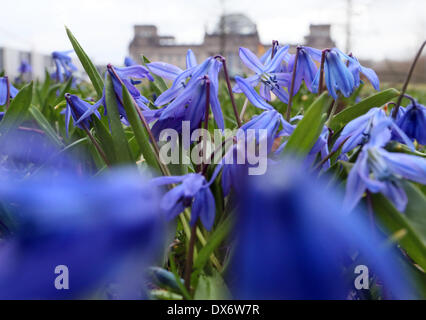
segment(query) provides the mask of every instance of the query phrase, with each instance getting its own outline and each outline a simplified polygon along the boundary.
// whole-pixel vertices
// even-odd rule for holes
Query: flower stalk
[[[328,51],[330,51],[330,49],[327,49],[323,50],[321,55],[320,70],[320,77],[319,82],[318,95],[321,95],[323,91],[323,86],[324,74],[324,70],[325,56]]]
[[[224,57],[219,55],[219,56],[214,57],[222,62],[223,66],[224,73],[228,91],[233,109],[236,120],[238,127],[241,127],[242,124],[239,116],[238,111],[236,106],[234,97],[231,85],[228,71],[227,67],[226,60]]]
[[[289,121],[291,116],[291,110],[292,102],[294,91],[294,85],[297,67],[298,60],[300,49],[301,49],[299,45],[296,50],[295,58],[293,67],[291,84],[290,88],[288,104],[286,115],[286,120]]]
[[[417,62],[420,57],[423,50],[426,44],[426,41],[424,41],[418,51],[411,65],[405,82],[402,89],[392,113],[392,118],[396,119],[398,113],[399,107],[405,94],[407,88],[412,76],[415,67]]]
[[[7,110],[9,108],[10,102],[10,82],[8,76],[5,76],[5,78],[7,86],[7,93],[6,104],[5,109]]]

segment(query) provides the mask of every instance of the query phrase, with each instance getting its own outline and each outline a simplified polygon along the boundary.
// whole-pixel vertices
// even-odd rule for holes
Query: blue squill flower
[[[368,268],[370,276],[377,275],[393,299],[409,299],[414,297],[414,293],[409,285],[409,275],[404,273],[397,256],[387,247],[383,245],[383,239],[375,238],[364,218],[365,214],[346,215],[337,190],[327,188],[327,183],[309,174],[301,164],[287,160],[269,171],[265,176],[250,176],[240,199],[233,234],[236,240],[228,275],[232,279],[230,289],[236,299],[325,299],[346,299],[357,294],[354,284],[358,274],[354,273],[356,265],[364,265]]]
[[[127,67],[133,66],[139,64],[135,61],[131,58],[132,57],[126,56],[124,60],[124,64],[126,68]]]
[[[32,72],[32,68],[29,62],[25,60],[22,60],[20,65],[18,69],[18,71],[21,75],[25,74],[30,73]]]
[[[68,80],[71,76],[73,72],[78,70],[76,66],[72,63],[72,59],[69,56],[70,53],[75,52],[72,50],[68,50],[70,51],[65,51],[61,52],[57,51],[52,52],[52,58],[54,61],[56,67],[56,71],[53,75],[53,78],[59,81],[60,82],[64,82],[64,80]]]
[[[0,105],[5,105],[7,101],[7,94],[9,90],[10,96],[10,98],[14,98],[17,94],[19,92],[10,82],[7,77],[0,77]],[[9,89],[8,90],[8,85],[9,85]]]
[[[2,120],[5,114],[5,112],[0,112],[0,122]]]
[[[360,73],[363,73],[370,81],[375,89],[379,90],[379,79],[373,70],[362,66],[356,58],[347,55],[337,48],[325,50],[324,71],[325,83],[330,94],[335,100],[339,91],[343,96],[348,97],[353,93],[354,89],[360,85]],[[312,84],[313,93],[318,91],[320,71],[319,69]]]
[[[360,73],[362,73],[370,82],[376,91],[380,89],[380,84],[379,79],[377,75],[374,70],[370,68],[364,67],[359,63],[358,59],[354,57],[351,55],[348,56],[348,67],[349,69],[353,75],[355,83],[355,87],[359,86],[361,82],[360,77]]]
[[[368,142],[372,130],[376,125],[384,120],[388,119],[394,136],[399,138],[411,148],[414,148],[410,141],[402,131],[386,114],[382,108],[372,108],[365,114],[349,122],[344,128],[335,143],[332,150],[334,151],[344,142],[341,153],[345,154],[358,146],[363,145]]]
[[[185,208],[192,206],[190,225],[194,225],[199,218],[206,229],[210,231],[213,226],[215,217],[215,201],[212,193],[209,187],[210,185],[202,174],[189,173],[183,176],[171,176],[159,177],[152,179],[152,183],[156,185],[179,184],[165,194],[161,201],[160,207],[166,214],[167,219],[171,220],[184,211]]]
[[[281,71],[281,66],[283,61],[288,61],[289,56],[288,53],[289,45],[279,48],[273,58],[271,59],[265,65],[248,49],[241,47],[239,53],[241,59],[245,65],[256,73],[255,75],[251,76],[246,79],[252,87],[256,87],[261,81],[260,94],[265,100],[270,101],[271,97],[270,92],[272,91],[282,102],[287,103],[288,101],[288,93],[282,88],[288,85],[288,74]],[[234,92],[242,92],[238,85],[233,88]],[[268,61],[266,57],[265,62]]]
[[[183,70],[180,68],[171,64],[163,62],[154,62],[147,64],[148,69],[153,73],[165,79],[174,81],[173,82],[172,86],[161,94],[154,103],[157,106],[162,106],[168,103],[178,96],[184,89],[186,87],[188,79],[190,79],[196,68],[198,64],[195,56],[192,50],[188,49],[186,57],[186,70]]]
[[[73,119],[74,125],[81,129],[87,128],[85,129],[90,129],[91,117],[88,117],[83,120],[80,120],[83,114],[85,114],[88,110],[93,108],[94,110],[93,114],[100,119],[101,117],[99,113],[96,109],[99,108],[102,102],[101,100],[97,102],[93,105],[79,98],[78,96],[67,93],[65,94],[66,102],[66,109],[64,110],[65,116],[65,123],[67,136],[69,131],[69,123],[71,116]]]
[[[396,122],[399,127],[410,139],[415,140],[420,144],[426,145],[426,107],[414,101],[406,107],[400,107],[398,111]],[[401,141],[397,136],[396,138]]]
[[[142,79],[146,78],[151,81],[154,80],[148,69],[141,65],[135,65],[128,67],[118,68],[108,64],[105,79],[109,73],[110,74],[117,100],[117,104],[120,117],[123,124],[128,125],[129,124],[123,103],[122,88],[122,82],[139,107],[143,110],[150,110],[146,104],[149,104],[149,100],[145,97],[141,95],[140,91],[137,89],[132,81],[135,79]],[[104,87],[103,95],[99,102],[95,104],[82,115],[77,123],[84,120],[95,112],[100,105],[106,106],[105,93],[105,89]],[[105,114],[107,114],[107,108],[105,108]]]
[[[283,126],[283,130],[287,130],[287,131],[292,129],[291,125],[286,121],[280,113],[276,111],[273,107],[263,100],[261,96],[255,91],[248,80],[240,77],[236,75],[235,80],[239,88],[246,96],[249,101],[256,107],[262,110],[266,110],[261,114],[256,116],[242,126],[241,129],[246,132],[249,129],[254,129],[256,130],[263,129],[267,130],[267,138],[268,146],[267,150],[270,151],[278,129],[281,124]]]
[[[318,69],[314,61],[320,62],[321,58],[321,51],[317,49],[305,46],[299,46],[298,49],[298,56],[296,70],[295,75],[294,94],[296,94],[299,90],[303,79],[308,89],[308,90],[312,92],[312,83],[314,80],[317,73]],[[293,72],[293,68],[296,55],[292,55],[289,60],[288,67],[289,72],[288,77],[288,89],[290,90],[292,76]]]
[[[182,90],[179,90],[178,95],[175,99],[157,113],[158,119],[153,128],[154,131],[162,131],[160,129],[172,127],[177,129],[181,128],[182,121],[190,121],[190,132],[199,128],[201,121],[205,119],[206,94],[207,79],[210,84],[210,106],[216,123],[219,129],[224,129],[224,121],[218,97],[219,82],[218,78],[219,72],[223,64],[216,59],[209,57],[201,64],[194,68],[191,77]],[[162,94],[157,100],[162,97]],[[176,77],[175,83],[178,79]]]
[[[15,227],[10,238],[3,240],[0,249],[0,299],[75,299],[90,298],[97,291],[112,283],[117,289],[117,297],[125,299],[143,298],[144,280],[140,275],[142,271],[154,262],[163,245],[165,231],[162,217],[158,213],[159,194],[137,172],[122,170],[95,177],[87,177],[63,171],[56,175],[44,171],[23,180],[3,173],[0,177],[0,196],[3,204],[11,214]],[[57,266],[66,266],[69,271],[68,289],[58,290],[55,285],[66,283],[54,280],[60,275],[55,273]]]
[[[369,135],[369,140],[363,147],[357,159],[348,176],[346,188],[345,204],[349,210],[354,208],[361,198],[366,190],[368,190],[373,193],[382,193],[392,202],[399,211],[404,212],[407,202],[407,197],[401,183],[403,178],[423,184],[426,184],[426,159],[417,156],[406,154],[388,152],[383,148],[391,138],[392,132],[390,128],[393,123],[391,119],[385,119],[373,127]]]
[[[235,79],[237,84],[240,89],[246,96],[249,101],[256,107],[264,111],[259,115],[254,116],[251,120],[246,123],[238,130],[235,138],[237,143],[232,145],[226,152],[223,158],[216,168],[212,176],[212,181],[222,169],[222,177],[221,182],[224,195],[228,195],[231,189],[238,191],[243,179],[247,176],[250,165],[247,157],[246,150],[248,151],[248,145],[251,144],[259,145],[261,143],[267,143],[266,151],[268,155],[270,153],[279,128],[282,124],[283,132],[293,130],[292,126],[286,121],[280,113],[276,111],[273,107],[263,100],[246,79],[236,76]],[[254,135],[251,136],[247,133],[254,130]],[[242,145],[240,141],[243,141]]]

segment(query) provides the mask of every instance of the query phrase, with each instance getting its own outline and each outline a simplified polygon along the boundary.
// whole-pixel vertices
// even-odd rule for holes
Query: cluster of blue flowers
[[[353,290],[342,271],[358,262],[367,263],[394,298],[411,298],[413,293],[395,253],[381,245],[385,238],[372,232],[364,221],[366,215],[360,203],[366,193],[382,193],[400,213],[405,211],[408,201],[404,186],[406,180],[426,185],[426,160],[415,148],[426,143],[426,108],[413,99],[407,107],[399,107],[395,120],[388,113],[387,106],[376,106],[363,115],[350,121],[338,132],[332,132],[328,122],[322,124],[312,147],[302,159],[291,159],[283,151],[305,115],[301,113],[286,118],[272,105],[275,97],[290,108],[292,99],[301,89],[303,82],[308,91],[314,94],[323,92],[322,81],[337,106],[338,96],[350,97],[360,85],[362,74],[379,91],[379,80],[374,71],[361,65],[357,58],[336,48],[320,50],[300,45],[292,55],[289,46],[276,45],[259,58],[247,48],[239,48],[240,60],[255,74],[244,78],[236,75],[234,88],[228,88],[233,105],[233,94],[242,94],[258,113],[241,125],[235,139],[251,130],[264,130],[265,135],[255,134],[245,143],[266,144],[270,168],[264,177],[248,177],[249,162],[236,163],[236,155],[245,151],[234,142],[216,166],[204,164],[186,174],[157,176],[152,178],[135,170],[120,168],[94,175],[83,172],[78,161],[65,159],[60,151],[46,146],[46,140],[33,140],[32,147],[14,142],[26,135],[39,137],[40,132],[27,132],[21,126],[6,140],[1,134],[4,111],[0,115],[0,236],[7,240],[0,244],[0,298],[86,298],[94,289],[114,283],[116,287],[109,294],[121,298],[145,298],[144,277],[139,271],[157,263],[167,247],[167,223],[190,208],[190,226],[212,231],[217,225],[218,202],[232,197],[236,223],[234,252],[228,277],[232,277],[232,291],[237,298],[306,299],[343,299]],[[139,113],[150,124],[145,129],[152,134],[149,143],[156,145],[162,130],[173,129],[182,134],[182,121],[190,121],[190,133],[207,123],[210,111],[218,129],[226,129],[219,93],[219,81],[221,70],[227,78],[226,59],[219,56],[209,57],[200,63],[192,51],[188,49],[185,70],[164,62],[154,62],[141,65],[127,57],[122,67],[107,65],[102,96],[96,101],[86,101],[77,94],[65,93],[64,100],[65,133],[68,138],[71,118],[75,127],[84,130],[94,144],[101,138],[90,135],[94,121],[108,115],[107,82],[111,81],[119,118],[124,126],[131,126],[124,104],[123,86],[127,89]],[[52,53],[56,69],[50,76],[59,82],[73,81],[76,68],[67,51]],[[337,162],[332,155],[349,165],[344,197],[325,177],[317,178]],[[71,291],[59,291],[51,284],[53,271],[57,265],[66,265],[74,274]],[[150,101],[137,87],[143,81],[155,82],[154,76],[170,81],[170,87]],[[19,92],[5,76],[0,81],[0,105],[9,105]],[[403,145],[408,152],[395,152],[387,147],[392,141]],[[21,74],[30,72],[30,65],[22,63]],[[37,154],[38,150],[48,150],[45,157]]]

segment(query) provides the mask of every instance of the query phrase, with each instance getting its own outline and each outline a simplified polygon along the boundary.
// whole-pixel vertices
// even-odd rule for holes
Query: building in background
[[[44,79],[46,69],[50,71],[52,70],[54,66],[53,61],[50,55],[43,54],[31,51],[24,51],[11,48],[4,47],[0,47],[0,72],[4,71],[7,76],[11,79],[16,79],[19,75],[19,67],[22,61],[26,61],[31,65],[32,69],[31,74],[26,75],[26,80],[40,79]]]
[[[176,44],[174,36],[163,36],[158,34],[157,26],[151,25],[138,25],[134,26],[134,37],[129,46],[129,53],[131,57],[137,61],[141,62],[141,55],[144,55],[152,61],[161,61],[173,64],[183,68],[185,67],[185,56],[188,49],[192,49],[200,62],[210,56],[220,54],[226,57],[228,65],[231,75],[240,74],[247,71],[246,67],[241,63],[238,55],[239,47],[246,47],[256,54],[260,55],[266,51],[270,44],[262,44],[259,37],[256,24],[243,14],[228,14],[221,16],[212,33],[205,32],[204,38],[202,44]],[[330,35],[331,25],[310,25],[310,34],[305,37],[305,45],[312,46],[319,48],[326,48],[336,46]]]

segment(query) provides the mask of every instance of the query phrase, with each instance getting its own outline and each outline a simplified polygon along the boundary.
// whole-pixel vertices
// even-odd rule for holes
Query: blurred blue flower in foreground
[[[399,107],[396,122],[400,129],[401,128],[410,139],[415,140],[422,145],[426,145],[426,107],[414,101],[406,107]],[[402,139],[396,138],[400,141]]]
[[[117,298],[143,298],[143,279],[141,274],[161,251],[165,234],[162,219],[158,212],[158,193],[135,171],[122,169],[95,178],[80,176],[63,171],[57,175],[53,175],[50,170],[25,179],[17,179],[13,176],[2,173],[0,177],[0,198],[4,207],[13,219],[16,228],[9,239],[4,240],[0,247],[0,299],[62,299],[94,297],[94,292],[111,283],[117,285]],[[69,270],[69,290],[57,290],[54,285],[56,276],[55,269],[59,265],[66,265]]]
[[[417,156],[401,153],[395,153],[386,151],[383,147],[390,141],[392,135],[391,126],[394,122],[390,119],[386,119],[377,124],[371,131],[369,135],[368,141],[363,147],[355,163],[348,176],[346,187],[345,206],[349,210],[353,209],[362,197],[365,191],[368,190],[373,193],[382,193],[390,200],[399,211],[403,212],[407,204],[407,196],[401,183],[403,178],[423,184],[426,184],[426,159]]]
[[[199,218],[206,229],[210,231],[213,226],[215,217],[215,201],[212,193],[209,187],[210,185],[202,174],[189,173],[183,176],[170,176],[160,177],[152,179],[152,183],[155,185],[180,184],[174,187],[164,195],[161,201],[161,208],[166,214],[168,219],[171,220],[181,213],[187,207],[192,206],[190,225],[194,225]]]
[[[69,56],[70,53],[75,52],[72,50],[68,50],[70,51],[65,51],[61,52],[57,51],[52,52],[52,58],[54,61],[56,68],[56,70],[54,74],[53,72],[52,78],[53,78],[60,82],[64,82],[64,81],[69,79],[71,76],[73,72],[78,70],[76,66],[72,63],[72,59]]]
[[[346,215],[338,191],[327,189],[326,183],[307,174],[306,170],[295,162],[287,161],[274,167],[264,176],[251,177],[243,194],[235,225],[236,245],[228,275],[232,280],[231,288],[236,299],[347,299],[355,289],[354,284],[357,275],[354,271],[356,265],[367,265],[370,276],[376,276],[394,299],[410,298],[412,293],[396,260],[388,248],[376,238],[360,215]]]
[[[17,95],[18,91],[10,82],[7,77],[0,77],[0,105],[5,105],[7,101],[8,97],[8,91],[9,93],[9,98],[13,98]],[[9,89],[8,87],[9,85]]]
[[[288,85],[288,74],[281,71],[281,66],[283,61],[288,61],[289,55],[288,56],[289,45],[279,48],[273,58],[265,60],[266,66],[248,49],[241,47],[239,51],[240,58],[246,66],[255,72],[256,74],[246,79],[252,87],[256,87],[259,82],[261,81],[260,94],[265,100],[270,101],[271,99],[271,91],[284,103],[288,103],[288,93],[282,88]],[[237,84],[234,88],[234,92],[241,92],[241,89]]]

